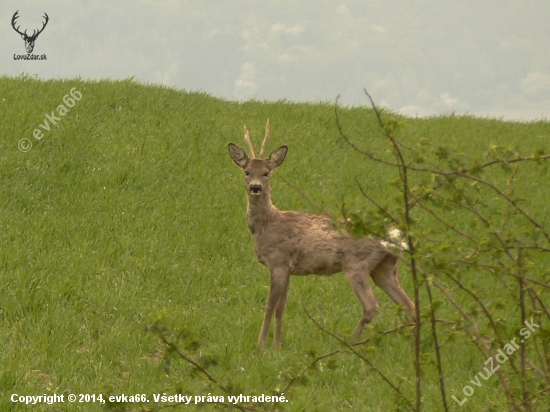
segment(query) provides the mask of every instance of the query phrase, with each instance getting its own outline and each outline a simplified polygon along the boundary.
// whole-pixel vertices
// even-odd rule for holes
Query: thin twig
[[[398,220],[391,215],[387,210],[373,199],[363,188],[356,177],[355,176],[355,180],[363,196],[369,200],[372,203],[385,215],[394,223],[398,225],[400,225],[399,224]]]
[[[408,327],[414,327],[414,323],[410,323],[412,324],[404,324],[390,330],[385,331],[381,332],[377,332],[379,336],[384,336],[393,333],[397,332]],[[370,342],[370,338],[365,339],[365,340],[351,344],[351,346],[360,346],[366,343]]]
[[[280,172],[278,172],[277,175],[280,178],[289,186],[293,189],[304,199],[309,203],[326,215],[331,216],[329,212],[322,206],[313,201],[300,187],[292,183]]]
[[[550,391],[550,387],[548,387],[536,393],[531,396],[526,400],[517,405],[515,405],[513,411],[521,410],[520,409],[525,403],[530,401],[534,399],[536,397],[540,395],[545,392],[549,392]]]
[[[405,222],[407,233],[407,240],[411,266],[411,273],[413,278],[413,282],[415,297],[415,358],[416,398],[416,411],[420,412],[422,403],[421,368],[420,364],[421,360],[420,348],[421,336],[420,296],[419,289],[419,285],[415,255],[415,246],[410,231],[412,225],[411,210],[411,205],[409,201],[410,188],[408,178],[408,167],[400,148],[396,141],[395,136],[384,131],[384,135],[389,139],[392,144],[399,166],[399,171],[402,183],[402,188],[403,204],[405,212]],[[383,125],[380,112],[369,93],[364,89],[378,118],[380,126]]]
[[[477,241],[471,236],[466,233],[463,232],[447,222],[443,219],[430,208],[428,207],[415,196],[415,203],[417,204],[429,213],[437,220],[448,228],[452,230],[459,235],[469,240],[475,244],[477,244]]]
[[[517,261],[519,281],[519,298],[521,313],[521,324],[524,325],[527,319],[526,315],[525,298],[525,284],[524,280],[522,276],[522,255],[521,251],[518,251]],[[531,410],[531,406],[528,402],[529,397],[529,393],[527,389],[526,374],[526,343],[522,341],[520,351],[520,363],[521,379],[521,383],[523,394],[523,401]]]
[[[539,229],[548,241],[550,242],[550,234],[546,230],[543,225],[538,222],[518,205],[516,201],[509,196],[493,184],[482,179],[469,175],[463,174],[461,173],[460,175],[467,179],[468,179],[486,186],[490,188],[502,197],[507,201],[521,214],[532,224]]]
[[[548,283],[541,282],[537,280],[528,277],[522,276],[522,278],[526,281],[536,284],[545,288],[550,289],[550,285]],[[496,269],[495,267],[483,264],[476,264],[477,266],[486,270],[493,275]],[[467,260],[460,259],[456,259],[451,261],[453,263],[460,263],[470,265],[474,265],[474,263]],[[516,273],[500,272],[507,276],[510,276],[516,278],[520,278]],[[550,312],[548,312],[547,315],[550,320]],[[490,248],[485,250],[488,251],[493,250]],[[483,250],[480,251],[483,252]]]
[[[322,360],[330,357],[336,354],[341,352],[340,350],[336,350],[334,351],[324,355],[319,356],[312,362],[307,366],[296,376],[290,380],[288,384],[281,392],[282,393],[286,393],[296,381],[308,371],[313,368],[316,364]]]
[[[410,409],[413,410],[412,406],[412,402],[402,393],[400,389],[396,386],[377,368],[366,358],[355,350],[353,346],[349,344],[345,341],[332,332],[328,330],[319,324],[316,319],[311,316],[304,306],[304,311],[309,318],[320,330],[336,339],[339,342],[351,351],[355,355],[358,357],[376,372],[388,385],[406,401]]]
[[[436,351],[436,355],[440,387],[444,410],[449,411],[446,397],[444,376],[443,372],[442,365],[441,355],[436,326],[436,319],[435,310],[433,304],[432,294],[429,280],[426,277],[426,286],[428,294],[430,305],[432,332],[434,339],[434,343]]]
[[[227,393],[227,390],[223,386],[219,384],[217,380],[213,377],[198,363],[181,352],[177,346],[171,342],[167,340],[162,332],[158,332],[158,335],[162,342],[172,349],[179,357],[192,365],[204,375],[210,381],[220,388],[223,392]]]
[[[339,115],[338,110],[338,103],[340,96],[338,94],[335,105],[336,122],[339,133],[349,146],[359,153],[369,158],[374,161],[390,166],[396,167],[400,167],[400,165],[396,163],[390,162],[376,156],[370,152],[365,150],[361,149],[350,140],[344,132],[341,124]]]

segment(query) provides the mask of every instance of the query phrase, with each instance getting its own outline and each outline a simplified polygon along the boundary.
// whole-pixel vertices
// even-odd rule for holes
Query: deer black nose
[[[262,186],[259,184],[254,184],[250,185],[250,190],[252,194],[260,194],[262,190]]]

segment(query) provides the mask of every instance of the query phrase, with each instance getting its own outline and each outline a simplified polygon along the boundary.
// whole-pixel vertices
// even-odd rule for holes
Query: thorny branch
[[[317,322],[317,320],[311,316],[304,306],[304,311],[308,317],[320,330],[334,338],[348,349],[352,353],[359,358],[375,371],[394,391],[399,394],[402,399],[405,400],[411,410],[415,410],[412,407],[412,403],[402,392],[398,387],[394,384],[369,360],[362,355],[351,345],[344,340],[325,328]]]
[[[470,242],[473,253],[465,257],[454,257],[448,262],[468,264],[472,269],[478,267],[493,273],[500,273],[517,278],[520,285],[518,304],[521,309],[521,323],[527,320],[526,293],[531,297],[532,309],[550,319],[550,314],[533,285],[549,288],[550,284],[525,275],[522,252],[549,252],[550,248],[541,245],[536,238],[527,243],[507,237],[503,232],[512,230],[511,219],[517,215],[522,217],[550,243],[549,230],[513,198],[512,185],[517,179],[517,167],[503,170],[511,170],[511,176],[507,181],[507,191],[501,189],[495,183],[480,177],[480,171],[499,164],[510,165],[525,162],[541,163],[550,159],[550,155],[545,155],[540,151],[530,156],[524,156],[517,152],[495,150],[491,155],[496,154],[495,158],[480,162],[463,163],[459,160],[449,161],[449,170],[444,170],[441,161],[434,163],[421,157],[425,166],[418,166],[415,160],[407,161],[401,148],[407,149],[405,153],[415,155],[417,150],[398,141],[394,133],[399,122],[392,120],[387,123],[369,93],[365,90],[380,127],[380,133],[392,143],[394,160],[390,160],[370,150],[365,150],[352,141],[344,131],[338,109],[339,95],[335,104],[336,124],[340,135],[352,149],[377,163],[396,168],[399,174],[403,213],[401,217],[395,216],[382,206],[356,181],[363,196],[376,207],[379,212],[395,224],[405,229],[410,251],[405,259],[413,274],[418,322],[415,327],[414,350],[419,361],[420,333],[420,300],[416,272],[421,273],[426,283],[431,317],[431,338],[434,340],[443,406],[447,411],[444,382],[440,350],[443,346],[438,343],[434,302],[430,286],[431,281],[471,326],[465,329],[462,325],[454,325],[470,334],[474,344],[484,356],[494,356],[497,348],[502,347],[505,343],[499,335],[497,322],[481,296],[467,287],[456,277],[452,275],[454,269],[442,271],[477,303],[490,324],[496,339],[482,336],[476,321],[461,306],[453,296],[433,277],[417,266],[417,258],[423,258],[424,248],[418,252],[415,247],[421,240],[413,237],[419,217],[411,215],[413,208],[418,206],[446,228]],[[529,401],[535,396],[530,394],[527,382],[529,378],[526,367],[550,381],[550,356],[544,357],[539,349],[538,340],[534,344],[540,367],[527,357],[526,345],[522,345],[519,356],[521,367],[518,371],[514,358],[508,363],[519,377],[520,391],[510,385],[509,376],[501,370],[497,371],[509,406],[515,410],[520,407],[532,410],[533,404]],[[433,185],[427,189],[430,196],[469,212],[483,223],[487,233],[493,236],[493,240],[481,247],[478,233],[469,233],[467,229],[459,228],[433,207],[428,206],[423,197],[410,187],[409,172],[432,176]],[[466,182],[491,190],[505,205],[499,227],[493,221],[494,211],[485,216],[480,207],[484,203],[461,196],[463,191],[468,189]],[[416,411],[421,409],[420,369],[422,365],[418,362],[415,369],[417,378]],[[444,197],[437,191],[451,187],[456,192]],[[480,258],[484,254],[494,261],[491,266]],[[497,255],[501,252],[510,259],[506,264]],[[505,282],[506,290],[514,294],[512,287]],[[465,181],[461,187],[455,181]],[[437,267],[437,263],[431,262],[432,267]],[[515,401],[522,397],[521,404]]]
[[[177,354],[179,358],[187,362],[193,366],[211,382],[225,393],[228,393],[227,389],[222,385],[204,368],[197,362],[188,356],[181,352],[176,344],[168,340],[163,332],[157,329],[156,333],[160,340],[175,353]],[[219,402],[212,402],[212,404],[216,404],[228,408],[234,408],[243,411],[261,411],[257,408],[238,404]],[[161,406],[158,410],[184,405],[182,403],[178,403],[174,404]]]

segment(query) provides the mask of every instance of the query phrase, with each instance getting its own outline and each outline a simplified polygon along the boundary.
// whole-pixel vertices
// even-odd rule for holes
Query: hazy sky
[[[367,0],[333,1],[312,0],[275,2],[247,1],[128,1],[40,1],[2,0],[0,4],[0,75],[36,74],[40,78],[124,79],[133,76],[140,82],[164,84],[191,91],[200,90],[225,99],[247,100],[333,101],[341,93],[343,103],[357,105],[368,104],[362,89],[366,87],[379,104],[408,115],[457,114],[467,113],[512,119],[550,119],[550,0]],[[19,13],[18,25],[30,34],[41,27],[44,11],[49,15],[49,23],[36,41],[34,55],[47,54],[46,61],[14,61],[14,55],[26,55],[24,42],[11,26],[11,19],[17,9]]]

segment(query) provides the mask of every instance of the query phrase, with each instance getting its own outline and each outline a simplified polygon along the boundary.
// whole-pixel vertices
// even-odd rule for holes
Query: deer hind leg
[[[394,302],[402,306],[410,312],[414,320],[415,316],[415,306],[414,304],[400,285],[397,272],[397,257],[388,254],[375,268],[372,273],[371,276],[376,285],[382,289]]]
[[[363,272],[346,272],[346,275],[351,286],[362,304],[363,310],[363,315],[358,325],[352,335],[352,341],[356,342],[359,338],[366,324],[370,323],[376,314],[379,308],[379,304],[375,296],[369,281],[368,278],[368,271]]]
[[[286,306],[286,302],[287,300],[290,283],[290,276],[287,276],[287,280],[282,294],[280,297],[276,307],[275,314],[276,320],[275,343],[277,349],[281,349],[282,339],[282,321]]]
[[[272,317],[277,305],[285,293],[285,289],[289,283],[289,275],[287,270],[275,269],[271,271],[271,282],[269,295],[266,304],[264,320],[258,341],[258,345],[261,350],[265,347],[265,342],[268,332],[271,320]],[[282,319],[282,311],[281,313],[281,321]]]

